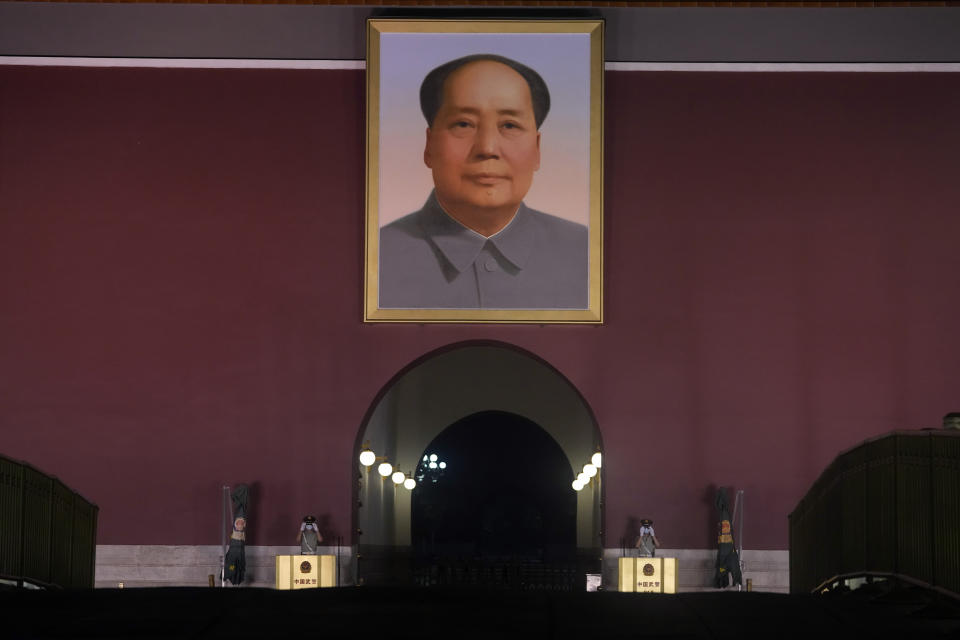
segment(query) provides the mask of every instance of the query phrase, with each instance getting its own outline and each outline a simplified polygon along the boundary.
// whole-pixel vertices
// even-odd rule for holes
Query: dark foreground
[[[401,639],[522,638],[526,639],[555,638],[825,638],[843,635],[849,638],[960,638],[960,603],[916,588],[889,592],[863,590],[825,596],[727,592],[656,595],[605,593],[546,593],[363,587],[289,592],[258,589],[171,588],[42,592],[21,590],[0,592],[0,638],[366,638]]]

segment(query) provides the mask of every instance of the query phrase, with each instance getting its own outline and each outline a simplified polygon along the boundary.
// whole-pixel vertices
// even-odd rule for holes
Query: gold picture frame
[[[364,316],[365,322],[597,324],[603,322],[603,99],[604,57],[602,20],[524,20],[370,19],[367,30],[367,115]],[[469,88],[481,86],[497,94],[511,83],[526,80],[527,111],[537,111],[536,128],[502,122],[502,113],[516,113],[508,108],[492,111],[491,126],[457,121],[456,130],[490,131],[494,146],[502,134],[523,129],[529,153],[525,156],[507,145],[482,150],[485,168],[519,157],[517,174],[486,168],[478,179],[490,198],[506,193],[500,211],[515,211],[495,236],[463,221],[459,210],[446,204],[461,195],[445,186],[464,182],[444,182],[448,154],[435,132],[455,130],[437,125],[436,107],[432,130],[425,120],[428,109],[420,94],[435,95],[438,109],[450,102],[451,78],[460,77],[458,86],[467,86],[469,74],[457,70],[485,68],[512,76],[506,80],[470,81]],[[453,68],[426,90],[426,77],[441,67]],[[443,251],[465,250],[453,257]],[[524,184],[522,170],[530,169]]]

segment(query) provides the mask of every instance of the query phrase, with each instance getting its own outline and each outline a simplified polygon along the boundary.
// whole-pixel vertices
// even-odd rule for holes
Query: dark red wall
[[[747,491],[747,548],[787,548],[786,516],[833,455],[867,437],[896,428],[935,426],[943,412],[960,409],[960,269],[957,162],[960,134],[960,74],[809,74],[617,72],[607,73],[605,267],[605,326],[364,325],[361,320],[364,159],[364,75],[359,71],[92,69],[1,67],[0,72],[0,452],[33,463],[100,504],[100,544],[215,544],[220,526],[219,487],[224,483],[255,482],[251,544],[289,544],[298,518],[308,510],[329,516],[328,533],[349,537],[355,438],[372,400],[396,372],[428,351],[465,340],[490,339],[520,346],[554,365],[581,391],[595,413],[606,445],[607,545],[616,546],[631,517],[654,516],[665,547],[712,546],[712,485],[728,484]]]

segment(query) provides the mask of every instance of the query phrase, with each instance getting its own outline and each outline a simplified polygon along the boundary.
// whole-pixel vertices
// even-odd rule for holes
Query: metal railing
[[[94,583],[95,553],[98,507],[67,487],[57,478],[44,474],[28,464],[0,456],[0,579],[22,586],[29,584],[44,587],[92,587]]]
[[[557,591],[570,592],[584,589],[585,580],[583,571],[578,569],[575,564],[552,564],[513,562],[498,562],[473,559],[460,561],[450,560],[442,560],[417,565],[412,572],[413,583],[418,586],[437,586],[476,587],[511,590]]]

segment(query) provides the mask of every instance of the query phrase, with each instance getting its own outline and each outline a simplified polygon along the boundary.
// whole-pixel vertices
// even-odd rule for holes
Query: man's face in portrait
[[[485,235],[491,235],[507,224],[530,188],[534,173],[540,166],[540,135],[537,129],[529,86],[519,73],[499,62],[484,60],[466,64],[451,74],[445,81],[442,104],[427,133],[424,161],[432,171],[437,198],[446,211],[463,224]]]

